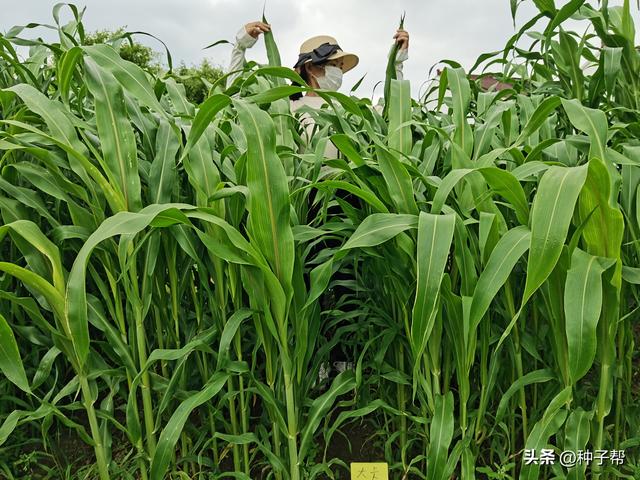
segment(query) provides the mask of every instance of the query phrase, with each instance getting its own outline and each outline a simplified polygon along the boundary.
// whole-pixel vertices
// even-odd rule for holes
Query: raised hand
[[[402,29],[398,29],[394,36],[392,37],[395,39],[396,43],[398,43],[401,49],[408,49],[409,45],[409,34],[406,30]]]
[[[270,31],[270,25],[259,21],[254,22],[246,23],[245,28],[246,32],[254,38],[258,38],[258,36],[262,33]]]

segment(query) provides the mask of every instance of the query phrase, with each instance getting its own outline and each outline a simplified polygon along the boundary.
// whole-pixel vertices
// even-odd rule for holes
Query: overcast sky
[[[266,16],[271,24],[285,66],[295,63],[302,41],[311,36],[325,34],[334,36],[344,50],[358,54],[361,63],[345,76],[342,91],[347,91],[362,75],[366,77],[358,92],[362,96],[370,96],[375,83],[383,79],[387,54],[401,14],[406,11],[405,29],[410,33],[409,57],[404,66],[405,78],[411,80],[414,96],[428,77],[429,68],[444,58],[455,60],[469,68],[481,53],[501,49],[515,32],[509,9],[509,0],[396,0],[392,2],[380,0],[267,0]],[[220,39],[233,41],[238,30],[247,22],[261,19],[263,0],[85,0],[76,2],[77,6],[87,6],[84,21],[86,30],[126,28],[131,31],[145,31],[159,37],[168,45],[175,62],[198,63],[206,57],[216,65],[228,66],[231,45],[221,45],[208,50],[202,48]],[[32,22],[53,23],[51,12],[55,0],[2,0],[2,15],[0,19],[0,30],[5,31],[13,26]],[[532,1],[525,0],[518,10],[517,25],[521,25],[536,14]],[[262,40],[247,52],[247,59],[266,63],[264,44]],[[163,47],[151,38],[139,36],[139,40],[161,51]],[[40,29],[29,33],[52,39],[48,30]],[[588,26],[583,22],[575,26],[580,33]],[[635,0],[632,8],[638,25],[638,14]],[[538,30],[543,30],[545,21],[538,23]],[[564,4],[566,0],[556,0],[557,7]],[[610,0],[610,6],[621,1]],[[71,18],[66,11],[64,18]]]

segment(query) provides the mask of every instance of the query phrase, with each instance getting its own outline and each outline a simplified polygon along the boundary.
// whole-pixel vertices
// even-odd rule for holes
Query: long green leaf
[[[577,452],[586,450],[587,443],[590,436],[590,422],[593,416],[593,412],[585,412],[581,407],[570,414],[566,422],[565,429],[565,438],[564,447],[565,451]],[[568,469],[567,480],[577,480],[585,478],[585,473],[587,466],[587,462],[583,462]]]
[[[88,87],[95,99],[95,113],[97,127],[108,176],[112,183],[117,186],[117,190],[123,194],[126,208],[131,211],[138,211],[141,207],[140,179],[138,173],[138,164],[136,142],[133,129],[126,113],[123,90],[113,77],[107,73],[89,58],[85,58],[85,68]]]
[[[526,303],[531,296],[543,283],[556,265],[562,251],[578,197],[586,179],[588,165],[579,167],[565,168],[554,166],[547,170],[541,180],[535,197],[531,214],[531,241],[528,259],[527,275],[522,304]]]
[[[564,108],[572,124],[578,129],[586,133],[589,137],[591,145],[590,148],[590,158],[594,156],[604,160],[605,156],[607,135],[607,121],[605,113],[601,110],[593,109],[585,107],[576,99],[566,100],[568,99],[561,99]]]
[[[247,139],[247,186],[249,190],[248,205],[248,233],[258,248],[267,259],[276,276],[286,292],[290,292],[293,270],[294,248],[293,235],[290,223],[290,213],[289,190],[286,175],[282,163],[275,150],[275,127],[269,115],[254,105],[238,100],[233,100],[238,113],[238,117]]]
[[[580,220],[588,219],[583,231],[583,238],[586,245],[586,250],[589,254],[597,256],[616,259],[617,263],[616,270],[612,281],[616,287],[620,289],[621,275],[621,249],[625,226],[624,218],[618,203],[619,187],[616,178],[618,174],[615,167],[605,163],[602,159],[595,157],[589,161],[588,174],[578,201],[578,208]],[[595,209],[594,214],[589,213]]]
[[[152,86],[144,70],[134,63],[124,60],[112,46],[103,44],[82,47],[92,60],[115,77],[123,88],[127,91],[131,93],[134,98],[143,105],[168,118],[169,117],[165,110],[160,104],[156,97]]]
[[[156,155],[150,167],[149,180],[149,189],[150,203],[166,203],[170,202],[177,176],[176,173],[176,156],[180,146],[179,140],[169,123],[165,120],[160,120],[156,138]]]
[[[526,386],[537,383],[544,383],[556,379],[556,376],[552,370],[548,369],[541,369],[529,373],[517,379],[500,398],[500,402],[496,411],[495,422],[497,424],[501,421],[512,397]]]
[[[9,325],[4,317],[0,313],[0,370],[6,377],[10,381],[25,392],[30,393],[29,383],[27,379],[23,364],[15,337]]]
[[[569,365],[569,372],[571,379],[574,384],[588,372],[592,365],[596,352],[596,335],[597,325],[601,315],[602,303],[602,273],[616,263],[614,259],[606,259],[590,255],[576,247],[571,258],[571,267],[568,271],[567,275],[564,295],[565,323],[568,348]]]
[[[403,214],[377,213],[368,216],[359,226],[342,248],[344,250],[361,247],[368,247],[378,245],[387,241],[410,228],[416,228],[418,224],[418,217],[414,215]]]
[[[456,216],[452,214],[444,215],[435,215],[421,212],[419,216],[417,246],[417,281],[416,294],[412,312],[411,335],[411,344],[414,354],[414,362],[419,363],[421,354],[424,350],[432,331],[439,302],[439,292],[453,238]]]
[[[404,165],[396,158],[394,153],[387,151],[384,147],[376,146],[378,163],[390,195],[396,207],[398,213],[418,215],[418,209],[415,201],[411,178]]]
[[[469,82],[462,68],[453,68],[447,67],[447,78],[452,97],[452,103],[453,109],[452,116],[455,127],[453,140],[460,148],[459,152],[464,152],[467,158],[471,156],[473,145],[473,137],[471,128],[467,120],[468,109],[471,98]],[[458,162],[465,160],[458,155],[455,155],[459,158]],[[460,162],[455,167],[459,168],[463,166]]]
[[[391,84],[388,115],[389,113],[389,135],[388,142],[389,148],[396,150],[402,154],[407,155],[411,153],[412,145],[412,134],[410,125],[408,123],[411,119],[411,99],[410,82],[407,80],[398,80],[392,79]]]
[[[444,473],[447,462],[447,456],[449,447],[453,437],[454,427],[454,410],[453,393],[450,391],[443,395],[439,395],[435,397],[435,409],[430,429],[429,437],[430,439],[427,460],[426,480],[438,480],[445,478]]]
[[[213,119],[220,111],[231,103],[231,99],[227,96],[222,94],[218,94],[211,97],[201,104],[195,118],[192,123],[187,142],[181,158],[185,158],[195,146]]]
[[[492,301],[507,280],[513,269],[524,253],[529,249],[531,240],[531,233],[527,227],[521,226],[512,229],[502,236],[494,248],[485,268],[481,274],[475,288],[470,309],[470,331],[474,332],[488,309]]]

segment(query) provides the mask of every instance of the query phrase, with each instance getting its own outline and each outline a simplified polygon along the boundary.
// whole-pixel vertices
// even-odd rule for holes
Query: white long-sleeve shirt
[[[230,74],[227,80],[228,85],[232,84],[234,79],[241,73],[237,70],[242,70],[245,60],[245,53],[247,49],[252,47],[257,42],[257,38],[252,37],[246,30],[243,26],[236,36],[236,41],[233,48],[229,65],[227,72],[237,72]]]

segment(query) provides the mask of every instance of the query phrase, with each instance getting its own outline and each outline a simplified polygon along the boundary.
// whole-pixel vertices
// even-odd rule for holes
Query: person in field
[[[342,83],[343,74],[351,70],[359,63],[358,55],[344,52],[334,37],[326,35],[310,37],[301,45],[298,59],[293,68],[311,87],[335,91],[339,89]],[[254,45],[261,34],[270,30],[270,25],[262,22],[257,21],[248,23],[242,27],[236,36],[236,42],[232,52],[228,72],[240,71],[244,64],[246,50]],[[400,46],[396,59],[396,77],[402,79],[403,62],[408,60],[409,34],[406,30],[398,29],[393,37]],[[318,108],[324,103],[323,99],[313,92],[307,92],[304,96],[300,94],[292,96],[292,112],[305,105]],[[232,74],[229,81],[233,80]]]
[[[327,35],[310,37],[301,45],[298,58],[293,68],[311,88],[336,91],[342,86],[343,74],[353,69],[360,62],[357,55],[343,51],[335,38]],[[249,23],[242,27],[236,36],[236,42],[231,55],[231,60],[228,68],[230,84],[244,66],[246,50],[254,45],[261,34],[270,31],[271,25],[257,21]],[[337,345],[329,353],[329,361],[321,364],[317,380],[323,389],[328,387],[328,380],[347,369],[353,369],[355,360]],[[396,56],[396,78],[403,79],[403,62],[408,60],[409,33],[402,29],[398,29],[393,37],[400,47]],[[305,106],[312,109],[319,109],[326,101],[311,90],[304,95],[298,94],[291,96],[291,111],[294,112]],[[304,111],[300,118],[308,139],[314,134],[314,120]],[[339,154],[337,148],[328,141],[324,154],[325,158],[338,158]],[[321,301],[332,302],[328,297],[338,297],[344,292],[338,287],[334,294],[324,294]],[[338,192],[338,196],[351,203],[357,201],[349,194]],[[376,110],[381,111],[382,106],[375,106]],[[326,332],[324,336],[330,336],[331,332]]]

